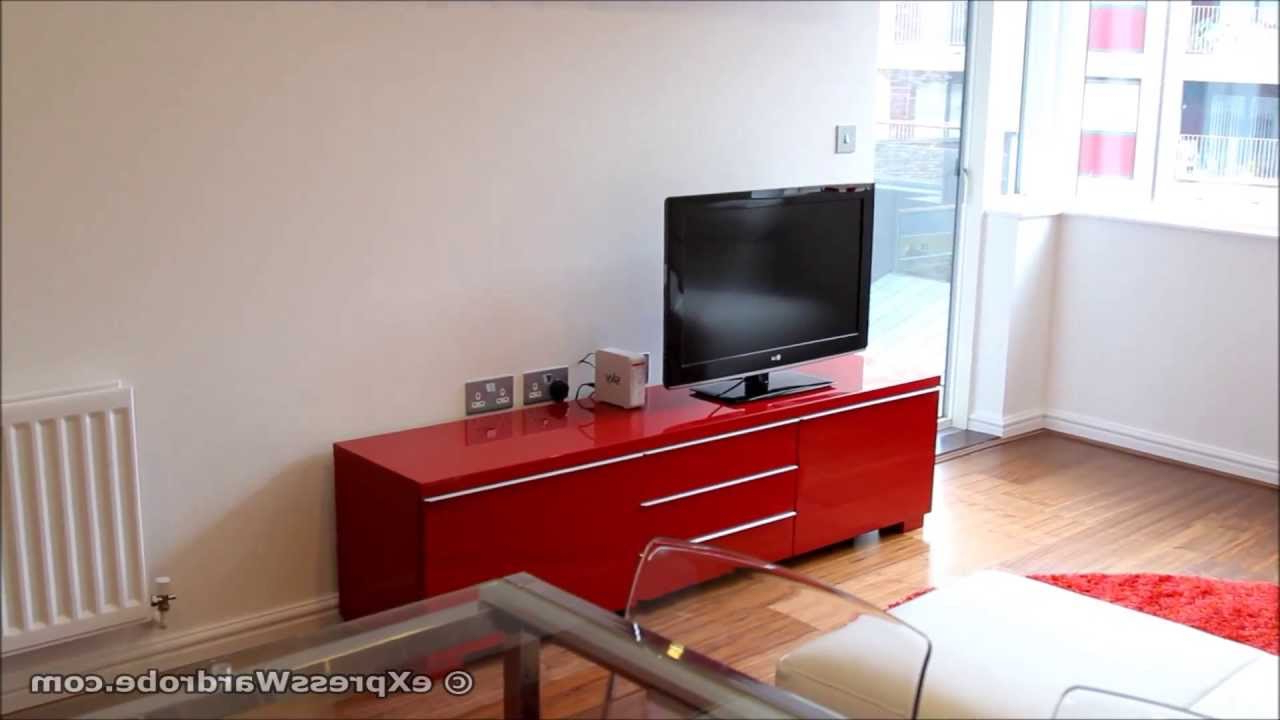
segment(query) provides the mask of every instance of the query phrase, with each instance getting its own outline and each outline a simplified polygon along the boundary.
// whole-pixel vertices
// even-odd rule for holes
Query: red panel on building
[[[1144,47],[1146,12],[1145,4],[1137,5],[1109,5],[1094,2],[1090,14],[1089,39],[1088,49],[1092,51],[1142,51]]]
[[[1096,133],[1084,132],[1081,137],[1079,172],[1080,176],[1123,177],[1132,177],[1135,161],[1136,135],[1129,133]]]

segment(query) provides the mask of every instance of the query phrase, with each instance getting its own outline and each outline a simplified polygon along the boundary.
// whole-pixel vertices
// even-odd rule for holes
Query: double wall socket
[[[556,380],[562,381],[568,386],[568,366],[563,366],[540,370],[524,372],[522,378],[523,404],[527,406],[550,402],[549,386]]]
[[[514,408],[514,376],[508,375],[468,381],[465,384],[465,410],[467,416]],[[552,402],[549,390],[551,384],[558,380],[569,386],[569,366],[558,366],[521,373],[523,405],[528,406]],[[650,353],[644,352],[646,359],[646,384],[652,383],[653,371]]]
[[[499,410],[510,409],[514,403],[514,377],[509,375],[486,379],[467,381],[465,385],[466,415],[472,415]]]

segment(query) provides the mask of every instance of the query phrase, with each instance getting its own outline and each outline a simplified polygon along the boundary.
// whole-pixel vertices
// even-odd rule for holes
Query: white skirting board
[[[1037,411],[1032,410],[999,418],[983,415],[974,415],[969,418],[969,429],[1005,437],[1009,437],[1040,429],[1048,429],[1064,434],[1111,445],[1274,485],[1280,485],[1280,465],[1277,461],[1150,431],[1097,418],[1059,410]]]
[[[967,429],[1001,437],[1010,437],[1043,428],[1045,415],[1042,411],[1035,410],[1015,414],[1001,418],[983,414],[975,414],[970,416]]]
[[[114,643],[100,651],[49,660],[40,664],[17,668],[12,660],[6,662],[3,680],[3,693],[0,697],[0,713],[7,713],[56,700],[55,696],[33,695],[28,691],[30,674],[44,672],[94,672],[109,676],[124,673],[141,673],[152,668],[164,670],[220,656],[310,631],[339,622],[337,594],[329,594],[312,599],[184,631],[151,630],[147,638],[131,643]]]

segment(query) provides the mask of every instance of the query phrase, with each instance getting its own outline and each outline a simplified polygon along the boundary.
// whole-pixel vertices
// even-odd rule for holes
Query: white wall
[[[1280,409],[1277,356],[1280,297],[1277,289],[1278,245],[1276,237],[1185,229],[1135,222],[1067,215],[1062,218],[1058,239],[1052,329],[1053,345],[1047,387],[1049,426],[1091,437],[1121,441],[1134,448],[1276,483]]]
[[[1009,349],[1008,381],[1005,390],[1004,413],[1006,417],[1025,418],[1045,406],[1046,390],[1044,379],[1055,345],[1050,326],[1055,294],[1055,264],[1058,224],[1053,217],[1026,215],[1018,220],[1012,279],[1012,299],[1010,310],[1010,333],[1013,340]]]
[[[1280,423],[1277,350],[1278,337],[1277,238],[1272,234],[1179,227],[1166,222],[1030,210],[1010,200],[1011,209],[988,212],[984,222],[973,357],[972,396],[966,427],[1007,437],[1042,427],[1277,485],[1277,435]]]
[[[333,594],[335,571],[330,444],[337,440],[458,417],[464,379],[571,362],[602,343],[655,351],[660,347],[661,202],[669,194],[872,180],[871,142],[852,155],[833,154],[833,125],[853,122],[870,138],[878,5],[863,4],[376,4],[3,4],[3,383],[5,396],[121,378],[136,388],[147,551],[151,574],[171,574],[180,597],[169,630],[119,634],[109,643],[146,643]]]
[[[967,428],[996,435],[1012,435],[1038,426],[1045,407],[1046,374],[1053,343],[1050,328],[1054,288],[1054,260],[1058,219],[1052,215],[1012,209],[986,213],[981,236],[981,257],[975,330],[970,410]]]

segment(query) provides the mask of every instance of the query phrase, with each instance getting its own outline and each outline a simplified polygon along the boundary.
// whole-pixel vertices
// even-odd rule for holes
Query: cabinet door
[[[802,421],[799,426],[798,447],[800,468],[795,529],[795,553],[801,553],[854,537],[864,532],[904,522],[914,526],[931,508],[938,398],[935,392]]]
[[[606,608],[617,609],[624,606],[636,560],[635,552],[627,553],[627,543],[637,507],[633,503],[623,502],[620,496],[628,475],[635,471],[635,461],[624,461],[423,504],[426,594],[435,595],[513,573],[524,571]]]

